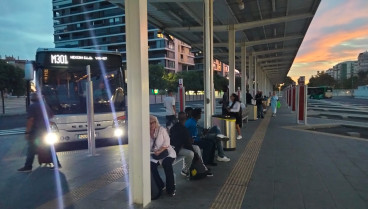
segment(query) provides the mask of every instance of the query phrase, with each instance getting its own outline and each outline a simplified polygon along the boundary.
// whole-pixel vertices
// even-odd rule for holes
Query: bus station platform
[[[210,167],[214,176],[199,180],[191,181],[180,175],[181,162],[174,165],[174,172],[176,176],[176,194],[173,198],[165,194],[158,199],[151,202],[146,208],[154,209],[225,208],[268,209],[272,208],[289,209],[309,208],[313,209],[320,208],[345,208],[364,209],[368,208],[368,139],[314,132],[299,128],[305,125],[297,125],[295,116],[283,103],[276,117],[271,117],[270,109],[263,119],[247,122],[242,129],[243,139],[237,141],[236,150],[224,152],[232,161],[225,163],[220,161],[216,167]],[[9,146],[6,153],[0,153],[1,160],[0,167],[0,208],[10,209],[17,208],[58,208],[79,209],[106,208],[110,209],[119,208],[142,208],[135,205],[129,205],[127,151],[128,145],[97,148],[98,156],[92,157],[87,154],[86,150],[70,151],[57,153],[63,168],[55,171],[45,167],[39,167],[35,159],[33,173],[18,173],[16,169],[23,166],[25,159],[25,142],[20,140]],[[308,123],[312,125],[332,123],[330,119],[308,118]],[[12,140],[13,135],[0,140]],[[161,178],[165,177],[161,169]]]

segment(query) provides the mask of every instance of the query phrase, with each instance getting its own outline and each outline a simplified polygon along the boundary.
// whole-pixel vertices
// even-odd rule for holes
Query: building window
[[[164,38],[163,34],[160,32],[157,33],[157,38]]]
[[[173,61],[168,60],[167,63],[167,67],[170,68],[175,68],[175,62]]]

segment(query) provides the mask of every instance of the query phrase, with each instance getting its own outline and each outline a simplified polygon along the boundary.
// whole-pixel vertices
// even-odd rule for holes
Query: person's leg
[[[223,149],[222,141],[217,139],[217,134],[221,134],[221,133],[220,129],[216,126],[213,126],[209,131],[206,138],[208,140],[216,146],[218,152],[218,156],[222,158],[225,156]]]
[[[194,144],[199,146],[202,150],[203,148],[203,160],[205,164],[207,164],[213,162],[214,154],[214,147],[212,143],[208,141],[202,140],[197,140],[199,141],[195,141]]]
[[[236,128],[238,135],[241,135],[241,130],[239,124],[236,124]]]
[[[183,163],[183,167],[182,171],[185,171],[183,172],[188,173],[194,157],[194,152],[190,150],[183,148],[181,148],[178,154],[183,156],[185,157]]]
[[[159,164],[157,163],[155,163],[151,161],[150,163],[151,171],[153,177],[158,185],[159,189],[163,189],[165,186],[165,185],[160,176],[158,172],[157,168]]]
[[[192,146],[194,150],[199,156],[201,159],[202,157],[202,153],[200,147],[197,145],[192,145]],[[203,159],[202,160],[203,162]]]
[[[167,157],[163,160],[162,165],[163,166],[166,178],[166,190],[168,194],[172,194],[175,193],[175,182],[173,170],[172,163],[173,163],[175,159],[170,157]]]
[[[24,165],[24,167],[28,169],[32,169],[32,167],[33,163],[37,148],[37,146],[34,140],[28,140],[27,159],[26,157],[25,167]]]

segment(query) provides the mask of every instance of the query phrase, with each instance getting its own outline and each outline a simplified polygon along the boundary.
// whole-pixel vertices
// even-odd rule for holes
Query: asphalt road
[[[25,127],[26,119],[26,115],[15,115],[13,116],[8,116],[0,117],[0,130],[14,129],[15,128]],[[160,123],[163,124],[165,123],[165,109],[163,105],[164,104],[151,104],[150,107],[150,112],[158,117]],[[187,102],[186,105],[188,106],[199,107],[203,107],[203,101],[193,101],[191,102]],[[179,110],[179,106],[177,103],[177,111]]]

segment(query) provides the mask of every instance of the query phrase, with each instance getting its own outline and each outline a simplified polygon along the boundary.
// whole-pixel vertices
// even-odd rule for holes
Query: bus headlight
[[[122,128],[115,128],[114,132],[114,136],[117,137],[122,137],[124,133]]]
[[[44,139],[45,139],[45,141],[48,145],[52,145],[56,143],[58,140],[58,135],[56,133],[52,132],[48,133],[47,133]]]

